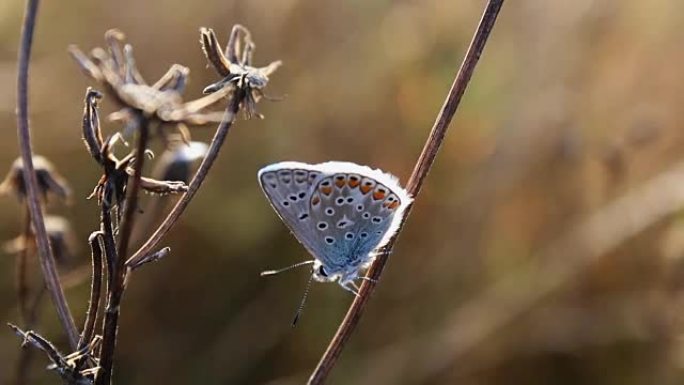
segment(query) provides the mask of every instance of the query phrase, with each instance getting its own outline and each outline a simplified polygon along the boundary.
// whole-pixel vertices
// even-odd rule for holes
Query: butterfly
[[[321,282],[337,282],[341,287],[358,295],[359,288],[354,282],[359,279],[367,279],[359,273],[368,267],[375,257],[375,251],[385,245],[397,230],[402,220],[404,211],[413,200],[408,192],[399,185],[397,178],[380,170],[348,162],[332,161],[316,164],[287,161],[265,166],[258,173],[258,180],[271,205],[296,238],[314,258],[277,271],[267,271],[261,275],[269,275],[307,264],[312,264],[312,279]]]

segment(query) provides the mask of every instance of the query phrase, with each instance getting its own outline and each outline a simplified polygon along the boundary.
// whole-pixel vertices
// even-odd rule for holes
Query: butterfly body
[[[378,170],[348,162],[331,162],[312,165],[299,162],[282,162],[267,166],[259,171],[258,178],[261,186],[274,209],[296,237],[314,257],[313,278],[324,282],[336,281],[348,291],[355,280],[360,278],[360,271],[368,266],[374,258],[373,251],[387,243],[398,227],[405,209],[412,199],[393,176]]]

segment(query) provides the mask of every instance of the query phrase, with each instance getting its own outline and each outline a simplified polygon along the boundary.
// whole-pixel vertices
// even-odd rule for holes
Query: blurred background
[[[679,209],[684,207],[684,70],[684,2],[673,0],[579,0],[573,1],[519,0],[506,3],[442,149],[367,310],[330,379],[331,384],[672,384],[684,382],[684,222]],[[103,33],[114,26],[123,30],[134,47],[139,68],[147,79],[157,79],[174,62],[192,69],[186,99],[199,97],[204,86],[218,80],[201,53],[198,28],[213,27],[224,44],[234,22],[248,26],[257,45],[254,62],[261,66],[279,58],[285,64],[272,77],[267,92],[284,100],[259,104],[264,120],[239,121],[231,132],[215,167],[195,200],[163,244],[172,246],[172,255],[133,274],[124,299],[115,374],[118,384],[304,384],[353,299],[335,284],[315,284],[298,328],[289,327],[309,275],[304,268],[267,279],[258,277],[261,270],[285,266],[309,258],[269,206],[256,182],[258,168],[280,160],[320,161],[347,160],[382,168],[406,181],[445,96],[485,5],[485,0],[355,1],[276,0],[137,1],[99,2],[76,0],[70,2],[44,1],[39,14],[30,80],[31,118],[36,152],[49,158],[72,187],[71,204],[50,204],[48,212],[65,217],[74,233],[73,248],[60,266],[77,324],[82,322],[89,292],[87,236],[99,226],[96,202],[86,199],[101,174],[81,144],[80,121],[85,87],[95,84],[81,74],[65,50],[72,42],[86,51],[104,44]],[[0,1],[0,85],[0,166],[8,169],[18,154],[15,130],[15,69],[23,1]],[[5,250],[0,257],[0,321],[20,322],[15,290],[15,255]],[[0,383],[13,384],[21,342],[6,328],[0,328]],[[11,197],[0,198],[0,238],[9,241],[22,231],[22,207]],[[47,296],[38,308],[35,328],[66,350],[67,345]],[[44,370],[48,360],[36,353],[31,364],[30,384],[54,384],[58,376]],[[146,209],[146,225],[138,228],[139,241],[159,219],[159,211]],[[174,198],[147,197],[142,207],[167,207]],[[209,141],[214,127],[192,128],[193,140]],[[38,265],[31,259],[33,295],[38,281]],[[115,108],[105,99],[103,116]],[[108,133],[122,129],[105,121]]]

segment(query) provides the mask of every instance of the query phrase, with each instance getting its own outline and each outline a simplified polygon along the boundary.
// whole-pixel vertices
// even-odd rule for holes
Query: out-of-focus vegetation
[[[331,378],[331,384],[675,384],[684,381],[683,309],[684,225],[674,209],[663,210],[661,204],[683,187],[677,177],[662,183],[643,200],[639,190],[684,160],[684,70],[684,2],[673,0],[507,1],[443,148],[370,305]],[[188,97],[197,97],[204,86],[217,80],[200,52],[198,27],[213,27],[224,42],[234,22],[248,26],[257,44],[256,65],[282,58],[284,64],[266,91],[284,100],[260,104],[265,120],[240,121],[231,132],[216,167],[185,216],[167,239],[172,255],[135,273],[123,305],[116,371],[119,384],[300,384],[307,378],[353,298],[335,285],[315,284],[299,327],[290,329],[290,321],[308,277],[304,269],[264,280],[258,272],[309,258],[268,206],[256,182],[256,170],[267,163],[288,159],[304,161],[349,160],[382,168],[406,179],[461,60],[485,2],[472,0],[372,1],[255,0],[245,1],[136,1],[98,2],[78,0],[68,2],[44,1],[39,15],[31,76],[31,116],[36,152],[49,158],[70,183],[74,194],[71,207],[53,206],[49,211],[68,217],[81,245],[62,272],[72,278],[66,295],[80,324],[89,292],[87,275],[76,273],[89,263],[86,238],[98,223],[96,202],[85,200],[99,176],[80,140],[82,98],[88,82],[65,52],[69,43],[88,48],[100,45],[104,31],[115,26],[127,33],[143,75],[155,80],[175,61],[191,68]],[[8,168],[18,154],[15,137],[14,92],[17,47],[23,1],[0,1],[0,164]],[[0,320],[18,321],[11,254],[0,257]],[[11,383],[20,343],[9,329],[0,330],[0,383]],[[8,241],[21,231],[22,210],[11,198],[0,199],[0,235]],[[46,296],[37,329],[66,347],[53,309]],[[57,377],[44,371],[45,360],[38,356],[33,363],[33,384],[55,383]],[[193,140],[209,140],[212,128],[193,129]],[[624,194],[632,194],[627,206],[610,206]],[[112,111],[111,101],[105,101],[104,112]],[[106,123],[109,133],[120,128]]]

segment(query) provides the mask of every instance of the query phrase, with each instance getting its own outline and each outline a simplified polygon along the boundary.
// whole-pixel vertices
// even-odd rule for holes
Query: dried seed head
[[[191,175],[191,171],[193,164],[196,160],[202,159],[206,154],[208,147],[205,143],[193,141],[195,142],[184,143],[181,139],[170,143],[168,147],[159,157],[152,174],[156,179],[171,181],[180,181],[188,183]]]
[[[253,67],[252,62],[252,56],[255,49],[255,45],[248,30],[240,25],[234,25],[225,52],[221,50],[217,37],[212,29],[200,28],[202,49],[207,59],[222,79],[206,87],[203,92],[210,93],[218,92],[228,88],[234,98],[237,94],[236,90],[244,91],[238,95],[244,95],[241,101],[241,107],[248,118],[253,116],[262,117],[256,110],[256,103],[264,96],[263,90],[267,85],[271,74],[282,65],[282,61],[275,61],[263,67]]]
[[[129,133],[137,128],[142,116],[149,120],[154,120],[161,124],[181,125],[179,124],[200,125],[220,122],[224,114],[204,110],[221,101],[229,94],[228,90],[184,103],[181,94],[185,89],[189,72],[187,67],[175,64],[156,82],[150,85],[143,79],[138,70],[133,55],[133,48],[125,42],[125,35],[117,30],[110,30],[105,33],[106,49],[94,48],[88,56],[74,46],[70,47],[69,51],[85,74],[101,84],[107,92],[122,109],[110,115],[110,120],[121,121],[127,126],[125,132]]]
[[[47,215],[45,218],[45,224],[49,240],[54,253],[55,259],[58,263],[63,264],[67,263],[71,260],[77,249],[77,242],[76,237],[68,220],[64,217]],[[25,250],[34,248],[35,240],[33,235],[27,237],[23,234],[7,242],[3,245],[3,249],[10,254],[15,254]]]
[[[67,201],[70,196],[70,189],[66,181],[55,169],[51,162],[42,156],[34,155],[33,160],[34,167],[38,183],[39,191],[45,202],[47,202],[48,196],[57,196],[63,201]],[[17,158],[13,163],[7,175],[2,183],[0,183],[0,193],[5,194],[14,195],[18,200],[23,202],[26,195],[26,189],[23,176],[23,162],[21,158]]]

